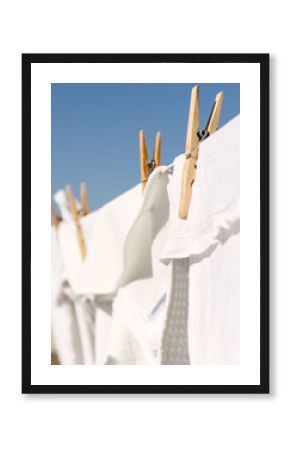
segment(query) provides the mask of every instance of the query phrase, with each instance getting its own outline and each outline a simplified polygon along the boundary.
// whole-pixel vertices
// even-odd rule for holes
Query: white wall
[[[56,449],[105,448],[170,448],[223,449],[286,448],[289,443],[289,361],[290,327],[289,264],[286,252],[289,248],[289,181],[290,151],[287,139],[289,127],[289,58],[287,44],[289,33],[287,2],[219,1],[197,2],[180,0],[176,2],[153,2],[121,1],[107,2],[103,5],[93,1],[45,2],[25,0],[2,3],[0,15],[1,71],[0,96],[0,152],[2,213],[0,243],[2,270],[1,275],[2,304],[0,317],[1,367],[1,386],[0,407],[2,412],[0,442],[2,448]],[[271,396],[134,396],[130,397],[90,396],[23,396],[20,392],[20,329],[20,195],[21,97],[21,52],[271,52],[271,107],[272,235],[272,277]],[[249,156],[252,148],[249,141]]]

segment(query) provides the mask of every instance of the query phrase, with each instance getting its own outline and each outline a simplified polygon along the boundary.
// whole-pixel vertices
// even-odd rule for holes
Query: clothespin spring
[[[150,160],[149,159],[146,163],[146,164],[148,168],[148,175],[147,177],[142,179],[141,182],[144,183],[142,182],[147,182],[149,178],[149,177],[153,171],[154,171],[156,167],[156,163],[154,159]]]
[[[151,161],[150,159],[147,163],[147,164],[149,171],[149,175],[153,172],[156,167],[156,162],[153,158]]]

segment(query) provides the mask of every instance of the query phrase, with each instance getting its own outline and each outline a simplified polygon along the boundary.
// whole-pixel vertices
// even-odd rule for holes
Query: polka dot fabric
[[[169,295],[169,299],[164,330],[161,345],[161,365],[186,365],[190,364],[188,344],[188,302],[189,280],[189,258],[184,258],[182,259],[177,259],[172,261],[172,278],[171,291]]]

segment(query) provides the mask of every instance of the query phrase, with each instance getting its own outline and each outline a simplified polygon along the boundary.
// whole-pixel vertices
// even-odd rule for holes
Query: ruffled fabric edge
[[[223,242],[224,237],[226,233],[228,234],[235,233],[240,221],[240,201],[238,200],[224,211],[212,217],[208,227],[201,232],[197,233],[188,234],[180,236],[169,235],[166,245],[160,258],[160,263],[169,264],[172,259],[176,259],[200,256],[206,253],[209,249],[218,244]]]

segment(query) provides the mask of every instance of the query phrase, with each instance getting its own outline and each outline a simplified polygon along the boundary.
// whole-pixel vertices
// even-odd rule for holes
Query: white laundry
[[[191,258],[190,271],[189,276],[190,280],[189,303],[189,337],[191,364],[239,364],[239,340],[240,332],[239,319],[240,315],[239,278],[240,239],[238,229],[233,228],[228,230],[229,234],[225,241],[218,244],[216,248],[211,255],[197,262],[196,257]],[[202,295],[195,295],[194,288],[197,284]]]
[[[167,230],[169,214],[169,206],[167,193],[168,175],[162,173],[164,168],[159,167],[151,175],[147,184],[139,214],[128,235],[124,249],[125,259],[124,272],[118,282],[121,287],[114,301],[113,308],[113,315],[112,330],[110,339],[108,364],[158,364],[159,351],[164,314],[169,271],[168,267],[160,263],[159,259],[167,238]]]
[[[56,295],[59,299],[56,306],[53,302],[52,312],[53,334],[56,344],[56,348],[61,364],[94,364],[95,349],[94,346],[94,310],[93,302],[87,298],[77,297],[71,286],[66,270],[65,255],[60,234],[62,229],[67,229],[74,235],[70,242],[71,250],[75,252],[77,258],[79,258],[79,249],[76,240],[76,231],[66,199],[65,192],[60,190],[55,194],[54,198],[60,210],[63,221],[57,229],[53,228],[54,240],[56,244],[52,247],[53,269],[54,278],[58,276],[58,288],[56,291]],[[61,262],[61,266],[57,270],[56,256]],[[77,202],[78,208],[80,204]],[[69,357],[63,355],[71,355]]]
[[[98,307],[95,308],[95,364],[100,364],[102,365],[106,363],[108,354],[108,349],[110,337],[111,330],[112,314],[112,300],[110,301],[107,300],[103,302],[101,301],[98,302]]]
[[[155,363],[149,347],[144,319],[134,304],[140,299],[138,298],[129,296],[130,285],[120,290],[114,302],[113,318],[112,322],[108,352],[108,357],[106,363],[110,365],[115,364],[124,364],[128,365],[133,364],[142,364]]]
[[[128,233],[138,214],[142,201],[141,186],[139,185],[121,195],[98,210],[80,219],[87,250],[86,260],[82,260],[76,232],[76,228],[74,222],[64,223],[59,226],[59,231],[62,253],[64,257],[65,270],[67,278],[77,297],[76,309],[82,343],[85,364],[104,364],[107,357],[107,349],[109,340],[112,306],[113,299],[120,285],[119,281],[125,270],[125,265],[124,250]]]
[[[88,365],[95,364],[95,313],[96,315],[94,300],[85,296],[74,299],[74,304],[78,327],[81,344],[83,359],[83,364]]]
[[[233,364],[239,362],[239,239],[240,221],[239,150],[240,146],[239,115],[200,145],[197,174],[193,188],[190,209],[186,220],[178,218],[180,191],[184,155],[177,157],[174,162],[174,173],[168,188],[170,200],[170,226],[167,242],[162,255],[162,261],[166,263],[173,262],[172,291],[167,307],[167,314],[162,341],[162,364],[172,364],[180,351],[183,355],[183,363],[198,364]],[[188,337],[184,336],[184,326],[188,323]],[[172,350],[177,342],[182,343],[182,348]],[[176,282],[181,287],[174,289]],[[180,327],[176,326],[179,319]]]
[[[163,169],[153,172],[145,192],[144,203],[136,222],[140,224],[140,230],[132,244],[136,253],[143,256],[137,260],[133,258],[136,273],[140,269],[139,279],[126,285],[120,289],[114,303],[114,314],[110,347],[110,364],[173,364],[232,363],[238,361],[239,347],[239,249],[238,245],[239,203],[239,119],[237,118],[201,145],[197,180],[194,186],[191,206],[187,221],[178,218],[179,198],[184,155],[179,156],[174,163],[174,175],[162,174]],[[150,259],[159,271],[159,258],[169,266],[167,272],[155,272],[147,279],[142,279],[142,270],[146,271],[147,264]],[[158,217],[163,223],[160,234],[161,238],[157,251],[153,251],[158,240],[149,235],[150,222]],[[154,309],[162,295],[167,299],[157,315],[156,323],[149,319],[149,304]],[[220,271],[221,264],[230,266],[230,270]],[[221,272],[228,274],[229,280],[223,279]],[[228,230],[232,239],[228,239],[224,230]],[[146,257],[146,252],[152,252],[151,258]],[[170,216],[169,232],[167,229],[169,212]],[[204,253],[212,251],[210,258]],[[228,151],[233,154],[228,158]],[[133,257],[128,253],[128,260]],[[147,210],[146,201],[150,206]],[[134,236],[134,226],[131,231]],[[219,182],[219,175],[223,181]],[[168,185],[168,192],[164,189]],[[160,189],[160,196],[156,195]],[[165,281],[167,285],[161,285]]]
[[[79,331],[76,314],[74,300],[74,296],[68,284],[65,280],[63,274],[63,263],[58,240],[58,236],[56,228],[52,226],[52,238],[51,242],[52,246],[52,298],[51,307],[52,329],[53,340],[60,363],[66,365],[79,364],[83,364],[83,359]]]
[[[81,218],[81,224],[87,249],[86,259],[82,260],[80,250],[77,239],[76,228],[73,222],[61,224],[59,228],[60,241],[64,260],[65,268],[68,280],[76,295],[107,295],[115,292],[118,280],[123,272],[124,268],[124,261],[123,254],[124,244],[128,233],[139,211],[142,200],[141,189],[140,184],[126,192],[96,211]]]
[[[160,285],[161,289],[154,290],[154,287],[159,288],[159,282],[160,278],[153,275],[151,278],[144,280],[137,280],[120,289],[116,296],[113,305],[113,315],[108,353],[108,359],[107,364],[158,364],[159,356],[159,350],[164,317],[164,309],[166,298],[165,285],[162,290],[162,280]],[[154,308],[148,308],[148,301],[150,298],[150,303],[154,304]],[[161,290],[164,294],[160,295]],[[165,276],[163,280],[165,283]]]
[[[59,190],[54,194],[54,199],[60,211],[62,219],[65,222],[71,222],[72,220],[71,212],[70,212],[64,190]],[[79,211],[80,208],[80,204],[76,199],[76,206]]]
[[[107,364],[220,364],[235,363],[239,360],[239,119],[236,118],[201,144],[196,181],[194,185],[191,204],[187,220],[178,219],[179,198],[184,155],[175,158],[173,176],[159,167],[150,176],[145,193],[142,198],[140,184],[96,211],[82,218],[81,223],[87,246],[87,258],[82,261],[74,223],[63,223],[58,227],[66,277],[82,305],[87,305],[87,315],[77,312],[86,325],[78,328],[87,334],[85,357],[86,363]]]
[[[141,185],[137,186],[123,194],[97,211],[82,218],[81,223],[87,247],[87,257],[82,261],[77,239],[76,230],[73,222],[61,224],[59,228],[59,233],[63,255],[65,260],[65,271],[70,284],[83,303],[85,298],[93,298],[96,307],[95,314],[95,354],[94,359],[96,364],[103,364],[106,359],[110,333],[112,302],[115,301],[114,316],[118,322],[118,305],[124,305],[118,298],[122,298],[122,291],[116,300],[116,294],[120,288],[128,285],[127,294],[123,294],[141,316],[144,327],[148,321],[148,316],[157,303],[166,291],[167,281],[164,276],[169,269],[158,261],[166,239],[164,228],[168,221],[169,212],[166,186],[168,182],[168,177],[161,174],[161,169],[157,168],[150,178],[145,195],[141,195]],[[157,338],[152,337],[151,341],[150,354],[154,351],[153,341],[157,342]],[[148,330],[152,329],[153,319],[150,319]],[[129,313],[127,324],[131,324],[131,317]],[[113,335],[117,333],[114,326]],[[145,342],[148,348],[148,337]],[[151,282],[155,276],[155,283]],[[110,346],[114,339],[110,339]]]

